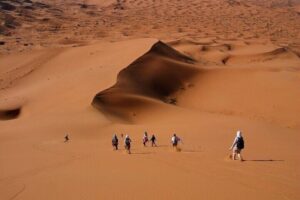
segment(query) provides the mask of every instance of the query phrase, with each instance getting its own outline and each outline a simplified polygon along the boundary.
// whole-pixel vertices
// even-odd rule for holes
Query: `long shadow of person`
[[[280,160],[266,159],[249,159],[247,160],[242,160],[245,162],[249,161],[256,162],[282,162],[285,160]]]

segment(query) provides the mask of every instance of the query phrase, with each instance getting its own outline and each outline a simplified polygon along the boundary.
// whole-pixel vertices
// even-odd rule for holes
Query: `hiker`
[[[64,136],[65,141],[63,142],[68,142],[69,140],[69,135],[67,133],[65,137]]]
[[[171,139],[171,142],[173,146],[173,147],[177,149],[177,147],[180,140],[181,142],[181,139],[175,134],[174,133]]]
[[[131,149],[131,142],[132,142],[128,135],[126,135],[125,138],[124,142],[125,146],[126,151],[127,149],[128,154],[131,154],[130,147]]]
[[[147,134],[146,130],[143,136],[143,144],[145,147],[148,141],[149,141],[148,136],[148,132]]]
[[[114,150],[118,150],[118,139],[116,134],[114,134],[112,140],[112,145],[114,149]]]
[[[242,134],[240,130],[238,130],[236,136],[232,145],[230,148],[230,150],[233,150],[232,155],[232,160],[236,160],[236,154],[241,162],[242,160],[243,162],[243,159],[241,155],[242,148],[243,150],[244,148],[244,140],[242,136]]]
[[[157,146],[156,143],[156,138],[154,134],[153,133],[150,139],[152,148],[153,146]]]

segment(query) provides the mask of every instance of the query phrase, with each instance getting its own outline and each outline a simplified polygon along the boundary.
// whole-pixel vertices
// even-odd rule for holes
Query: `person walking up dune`
[[[131,142],[132,142],[128,134],[127,136],[126,134],[124,142],[125,146],[126,151],[127,149],[128,154],[131,154],[131,149],[130,151],[131,147]]]
[[[143,144],[145,147],[148,141],[149,141],[148,136],[148,132],[147,134],[146,130],[143,136]]]
[[[171,139],[171,142],[173,147],[176,148],[177,151],[180,151],[180,148],[178,148],[178,143],[182,140],[175,134],[174,133]]]
[[[150,139],[152,148],[153,146],[157,146],[156,143],[156,138],[154,134],[153,133]]]
[[[118,150],[118,144],[119,144],[117,135],[115,134],[114,133],[112,140],[112,145],[114,149],[114,150]]]
[[[236,160],[236,154],[241,162],[242,160],[243,162],[243,159],[241,155],[241,152],[244,148],[244,140],[242,136],[242,132],[239,130],[238,130],[235,138],[233,142],[233,143],[229,149],[232,150],[233,150],[231,158],[233,159],[231,160]]]

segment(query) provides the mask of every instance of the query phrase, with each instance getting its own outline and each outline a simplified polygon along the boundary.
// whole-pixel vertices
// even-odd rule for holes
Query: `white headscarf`
[[[239,130],[238,129],[236,137],[239,138],[243,137],[242,136],[242,132]]]

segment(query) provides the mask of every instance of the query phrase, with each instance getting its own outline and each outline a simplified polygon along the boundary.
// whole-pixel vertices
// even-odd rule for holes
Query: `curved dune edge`
[[[10,120],[18,118],[21,113],[21,109],[22,108],[18,107],[17,108],[5,110],[0,110],[0,120]]]
[[[200,72],[193,64],[195,60],[179,52],[160,41],[157,41],[149,51],[118,73],[116,84],[109,88],[98,93],[94,98],[92,102],[93,106],[110,116],[116,117],[126,121],[132,121],[136,114],[135,113],[141,108],[148,107],[162,103],[176,104],[177,99],[172,97],[173,94],[191,85],[190,80]]]
[[[18,97],[14,97],[14,98],[5,99],[0,101],[0,121],[5,121],[19,119],[23,111],[25,103],[25,100]]]

